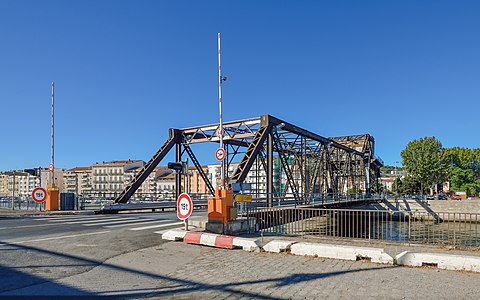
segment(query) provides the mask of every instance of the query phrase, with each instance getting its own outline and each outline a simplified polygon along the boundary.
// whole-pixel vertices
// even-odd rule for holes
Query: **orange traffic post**
[[[47,189],[46,209],[48,211],[52,211],[59,210],[59,189],[50,185],[49,185]]]

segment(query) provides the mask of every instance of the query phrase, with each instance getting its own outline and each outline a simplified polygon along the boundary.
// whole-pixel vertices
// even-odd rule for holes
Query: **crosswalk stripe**
[[[154,228],[158,228],[177,225],[183,224],[183,222],[176,222],[174,223],[162,224],[158,225],[154,225],[142,227],[132,228],[128,230],[136,231],[150,229]]]
[[[83,220],[90,220],[105,219],[118,218],[118,216],[98,216],[94,217],[83,217],[65,218],[57,218],[33,219],[36,220],[41,220],[51,222],[65,222]]]
[[[142,222],[144,221],[137,220],[140,222],[133,224],[127,224],[113,225],[103,226],[106,228],[112,228],[123,227],[135,225],[139,225],[155,223],[159,223],[171,221],[172,220],[162,220],[148,221]]]
[[[184,229],[184,226],[180,226],[182,227],[177,227],[163,230],[159,231],[156,231],[153,233],[158,234],[163,234],[168,231],[173,230],[180,229]]]
[[[64,222],[67,224],[82,224],[99,223],[103,223],[114,222],[118,220],[130,220],[134,219],[136,220],[139,218],[129,217],[127,218],[120,218],[104,219],[90,220],[82,221]]]
[[[81,225],[88,226],[96,226],[109,225],[114,224],[131,223],[137,223],[143,219],[124,220],[126,219],[123,220],[117,220],[109,222],[105,222],[90,224],[83,224]]]

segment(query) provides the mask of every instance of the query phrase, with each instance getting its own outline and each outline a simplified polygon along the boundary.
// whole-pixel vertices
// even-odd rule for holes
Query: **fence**
[[[369,210],[339,209],[293,208],[278,208],[252,207],[246,209],[246,216],[256,219],[257,229],[263,234],[298,235],[306,235],[342,238],[353,238],[392,241],[410,243],[473,247],[480,247],[480,214],[470,213],[454,213],[404,212]]]
[[[13,205],[14,209],[19,210],[27,210],[40,211],[45,210],[45,203],[38,203],[34,201],[31,197],[15,197],[13,200]],[[12,209],[12,198],[10,197],[1,197],[0,200],[0,207],[5,208]]]

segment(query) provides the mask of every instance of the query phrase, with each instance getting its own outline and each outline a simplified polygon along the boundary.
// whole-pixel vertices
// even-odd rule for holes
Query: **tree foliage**
[[[427,187],[431,187],[435,184],[442,183],[447,178],[448,168],[448,162],[441,142],[434,137],[425,137],[418,140],[414,140],[408,143],[405,149],[401,152],[402,164],[414,181],[418,181],[422,186],[422,190]]]
[[[480,191],[480,149],[472,149],[457,147],[452,148],[448,148],[444,150],[444,155],[449,165],[449,174],[448,178],[450,182],[452,190],[465,191],[470,196],[477,195]]]

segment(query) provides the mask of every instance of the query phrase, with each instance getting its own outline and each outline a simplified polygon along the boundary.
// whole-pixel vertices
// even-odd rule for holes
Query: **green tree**
[[[451,189],[457,191],[465,191],[469,196],[478,195],[480,192],[480,149],[472,149],[457,147],[445,149],[444,155],[449,164],[449,174],[448,179],[451,185]]]
[[[442,183],[446,179],[447,175],[448,165],[446,157],[443,152],[443,148],[441,142],[434,137],[425,137],[418,140],[414,140],[408,143],[405,149],[401,152],[402,164],[407,172],[411,175],[414,181],[418,181],[421,185],[421,191],[423,194],[423,190],[426,186],[432,188],[434,184]]]

